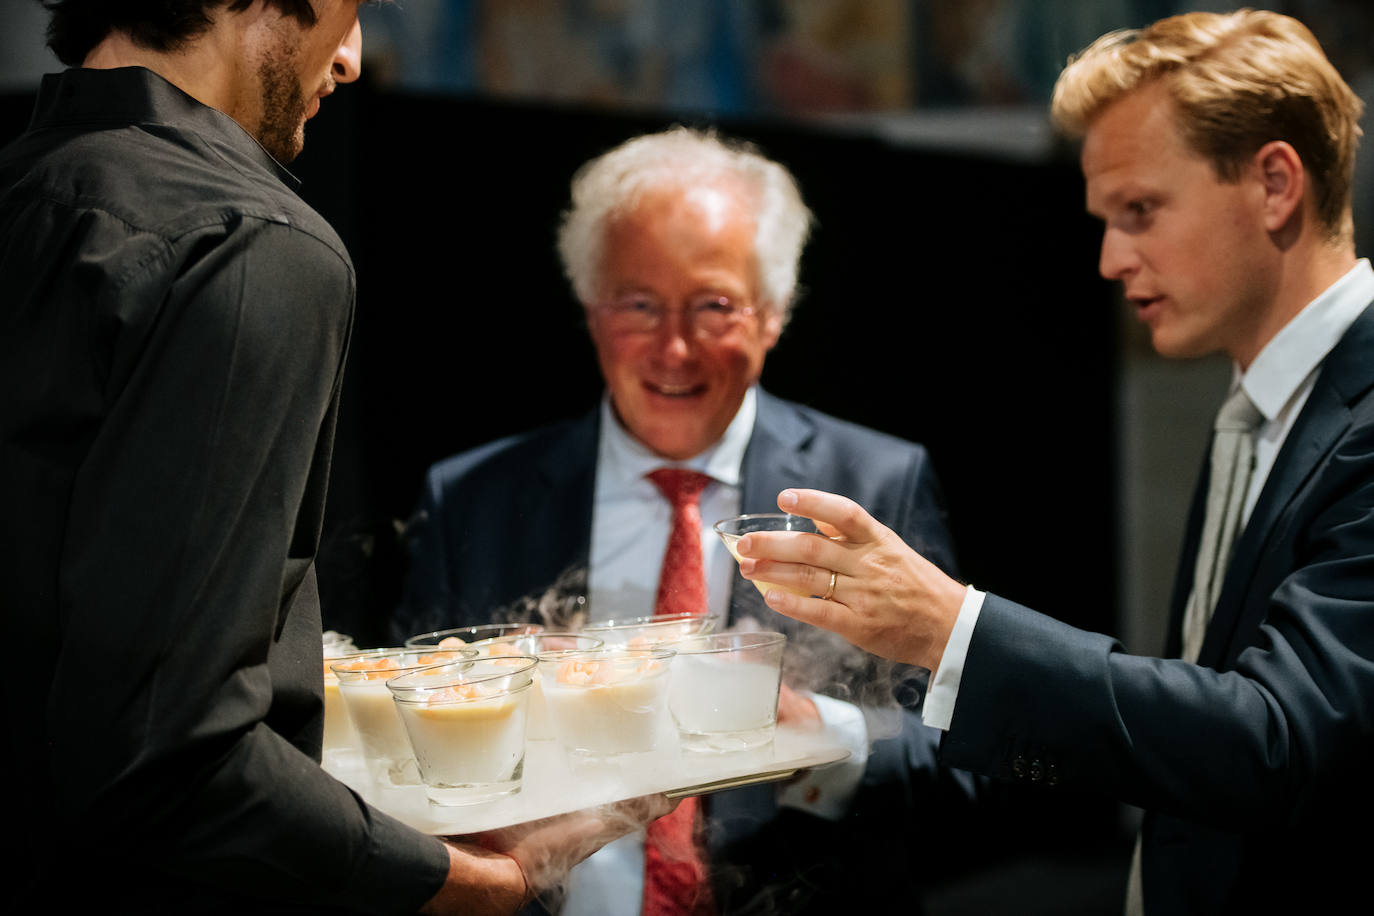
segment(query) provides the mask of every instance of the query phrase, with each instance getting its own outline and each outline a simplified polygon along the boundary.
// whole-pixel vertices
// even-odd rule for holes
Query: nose
[[[361,54],[362,40],[360,23],[355,19],[350,30],[336,50],[332,66],[332,76],[337,83],[353,82],[359,78],[361,70]]]
[[[1119,230],[1109,227],[1104,230],[1099,259],[1099,273],[1108,280],[1121,280],[1136,267],[1137,261],[1128,236]]]
[[[695,330],[684,311],[669,311],[664,317],[658,331],[658,348],[660,356],[666,361],[679,362],[687,360],[695,341]]]

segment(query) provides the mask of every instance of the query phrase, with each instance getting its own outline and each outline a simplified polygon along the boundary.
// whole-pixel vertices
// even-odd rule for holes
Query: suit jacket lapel
[[[594,409],[569,427],[535,462],[531,483],[517,498],[521,507],[518,538],[526,555],[523,562],[530,564],[528,573],[520,577],[524,581],[543,584],[581,606],[585,603],[596,463],[600,417],[600,409]]]
[[[740,513],[778,513],[777,496],[782,489],[815,479],[805,447],[815,433],[812,424],[788,405],[759,389],[754,428],[742,462]],[[746,611],[757,617],[761,602],[757,589],[737,575],[732,583],[728,624],[733,622]]]
[[[814,428],[802,416],[777,399],[760,389],[758,393],[757,412],[754,428],[743,459],[741,474],[741,513],[778,512],[777,495],[784,488],[813,478],[804,447],[814,434]]]
[[[1246,597],[1270,542],[1280,534],[1280,518],[1350,425],[1349,403],[1374,384],[1374,362],[1369,358],[1374,349],[1374,306],[1367,307],[1325,359],[1312,392],[1284,442],[1229,563],[1223,587],[1198,660],[1201,664],[1218,665],[1234,655],[1231,644],[1238,633],[1248,642],[1248,635],[1261,621],[1267,610],[1267,595],[1247,602]]]

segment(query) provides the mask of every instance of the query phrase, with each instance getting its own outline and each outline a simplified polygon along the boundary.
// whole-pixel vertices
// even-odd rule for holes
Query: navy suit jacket
[[[996,776],[1105,791],[1147,810],[1142,827],[1143,897],[1147,913],[1332,912],[1343,899],[1368,899],[1364,876],[1374,858],[1374,845],[1367,832],[1374,808],[1374,489],[1374,310],[1372,306],[1361,315],[1323,363],[1311,395],[1287,438],[1235,548],[1197,666],[1179,660],[1127,656],[1112,639],[1076,630],[989,594],[974,632],[951,728],[942,748],[944,762]],[[1190,590],[1205,496],[1205,482],[1194,502],[1173,602],[1170,650],[1177,654],[1183,606]]]
[[[445,460],[430,468],[409,537],[411,561],[404,602],[392,624],[395,638],[450,626],[517,618],[564,618],[585,603],[585,570],[588,559],[600,411],[595,409],[580,418],[495,442]],[[916,893],[905,879],[920,865],[914,817],[933,817],[944,805],[959,810],[973,795],[972,778],[937,766],[938,731],[924,726],[915,711],[924,686],[924,672],[897,672],[903,708],[887,697],[888,708],[870,719],[870,725],[895,736],[875,742],[850,816],[839,824],[775,805],[775,786],[754,786],[710,796],[712,874],[722,912],[835,912],[837,907],[898,907],[909,913],[920,906]],[[741,512],[776,512],[777,492],[789,486],[815,487],[848,495],[948,572],[956,569],[940,488],[925,448],[759,392],[757,419],[742,465]],[[852,665],[856,654],[828,635],[767,611],[752,584],[738,577],[732,590],[731,616],[749,613],[813,649],[822,638]],[[865,676],[887,674],[869,656],[857,663]],[[856,693],[840,697],[860,702],[866,698]]]

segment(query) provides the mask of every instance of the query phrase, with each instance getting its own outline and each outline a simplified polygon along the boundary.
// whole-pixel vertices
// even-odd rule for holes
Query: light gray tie
[[[1264,417],[1239,386],[1223,404],[1215,420],[1206,508],[1195,568],[1194,583],[1184,613],[1182,658],[1192,663],[1197,659],[1221,589],[1246,500],[1254,465],[1254,434]],[[1144,911],[1141,884],[1141,844],[1138,836],[1130,866],[1124,916],[1142,916]]]
[[[1196,562],[1193,586],[1184,613],[1182,641],[1182,658],[1193,663],[1197,659],[1224,580],[1233,544],[1237,536],[1254,466],[1254,432],[1264,417],[1239,386],[1221,407],[1214,425],[1215,432],[1211,452],[1211,467],[1205,514]]]

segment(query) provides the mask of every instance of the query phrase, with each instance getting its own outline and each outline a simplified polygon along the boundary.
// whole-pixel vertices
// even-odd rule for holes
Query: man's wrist
[[[530,885],[522,865],[515,857],[474,845],[453,843],[445,841],[449,858],[449,871],[441,888],[420,911],[425,914],[469,913],[484,916],[506,916],[517,912],[534,897],[534,890]]]

